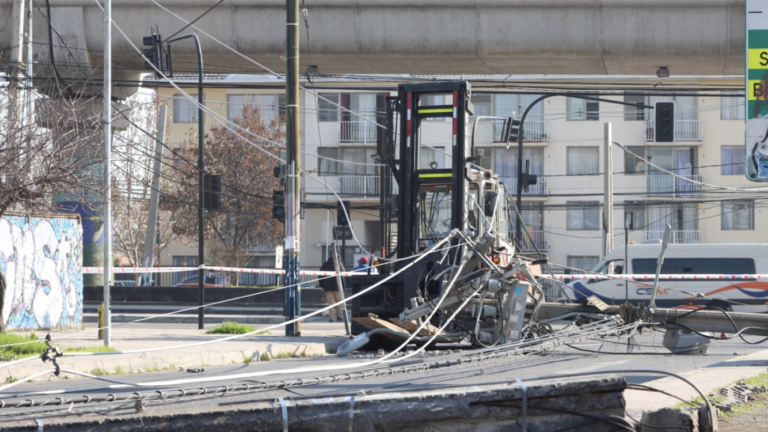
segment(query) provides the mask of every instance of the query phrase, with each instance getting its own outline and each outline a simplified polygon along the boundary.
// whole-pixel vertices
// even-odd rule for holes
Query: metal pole
[[[143,267],[152,267],[154,263],[158,206],[159,202],[160,175],[163,152],[163,145],[165,130],[167,105],[161,105],[158,120],[158,132],[156,138],[153,168],[153,179],[150,193],[149,210],[147,220],[147,224],[142,263]],[[141,286],[151,286],[151,274],[143,274]]]
[[[34,107],[33,88],[33,49],[32,34],[33,28],[32,9],[33,7],[32,0],[27,0],[26,17],[26,27],[25,31],[26,45],[26,79],[25,106],[26,112],[24,118],[27,128],[31,128],[34,123],[33,118]],[[27,148],[31,140],[31,133],[28,133],[27,138]]]
[[[300,252],[300,220],[298,216],[300,209],[300,176],[299,105],[299,9],[298,0],[286,0],[286,38],[287,42],[286,65],[286,141],[288,172],[285,179],[285,189],[284,193],[286,213],[285,230],[286,268],[286,284],[290,287],[289,300],[293,303],[288,305],[289,319],[294,319],[297,315],[301,315],[299,279],[300,264],[299,260]],[[300,322],[286,326],[286,336],[301,336]]]
[[[204,103],[203,80],[203,60],[201,46],[198,37],[194,32],[186,35],[168,40],[166,44],[170,44],[179,40],[190,38],[194,40],[197,49],[198,69],[198,165],[198,172],[199,176],[198,180],[199,190],[198,222],[199,226],[198,235],[198,255],[199,259],[198,282],[198,329],[204,329],[204,281],[205,271],[204,267],[205,261],[204,249],[205,243],[204,239],[205,215],[205,196],[204,145],[204,114],[203,109]]]
[[[198,253],[199,257],[198,286],[198,305],[200,306],[198,310],[198,329],[204,329],[204,318],[205,312],[203,306],[205,302],[204,291],[205,261],[205,257],[204,253],[205,249],[204,233],[205,223],[205,197],[204,182],[205,178],[204,163],[204,115],[202,107],[204,103],[203,84],[203,65],[201,48],[196,34],[192,34],[197,48],[198,60],[198,72],[199,76],[198,83],[198,153],[199,189],[199,207],[198,211],[199,227],[199,242]]]
[[[655,280],[651,299],[649,303],[649,309],[652,313],[656,308],[655,300],[657,293],[659,279],[661,268],[662,268],[666,250],[669,242],[671,231],[671,225],[667,224],[662,242],[661,252],[657,262],[656,274],[655,275]]]
[[[610,121],[604,124],[604,143],[605,147],[604,176],[604,210],[603,221],[604,225],[603,240],[603,257],[607,255],[613,248],[613,189],[612,166],[612,130]]]
[[[112,251],[111,184],[111,57],[111,0],[105,0],[104,15],[104,62],[103,95],[104,106],[103,110],[104,136],[104,190],[103,223],[104,253],[104,276],[103,305],[104,326],[103,333],[105,346],[111,346],[111,327],[110,292]]]
[[[334,266],[336,274],[336,280],[340,295],[340,300],[343,301],[342,306],[343,321],[345,326],[346,334],[351,335],[349,319],[347,312],[346,304],[345,299],[345,287],[342,279],[339,260],[336,248],[335,243],[331,246],[332,248],[333,258],[334,262]]]
[[[625,208],[625,222],[624,226],[625,236],[625,253],[624,268],[623,272],[625,275],[630,274],[628,256],[629,236],[628,238],[629,218],[629,213],[626,213],[626,206]],[[628,281],[625,277],[625,300],[628,304]]]

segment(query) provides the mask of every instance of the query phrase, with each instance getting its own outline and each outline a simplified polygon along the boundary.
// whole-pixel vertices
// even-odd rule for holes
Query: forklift
[[[468,341],[475,345],[487,346],[502,340],[502,324],[509,324],[509,313],[503,312],[517,286],[516,302],[520,303],[520,273],[529,273],[525,265],[515,267],[515,251],[511,223],[512,215],[506,187],[492,171],[479,165],[482,154],[474,149],[473,135],[479,121],[490,118],[500,124],[502,141],[516,140],[518,123],[513,118],[478,117],[470,124],[474,109],[470,100],[472,87],[465,81],[399,84],[397,96],[386,100],[386,134],[377,144],[378,156],[384,166],[380,171],[382,236],[385,251],[395,250],[390,256],[378,258],[383,264],[377,273],[351,276],[352,293],[357,294],[406,267],[404,271],[372,290],[352,300],[352,334],[357,335],[368,332],[370,337],[365,349],[394,349],[420,324],[436,300],[443,295],[451,278],[468,286],[483,286],[481,291],[474,291],[476,297],[449,325],[437,340],[442,343]],[[424,334],[433,334],[456,305],[446,301],[446,306],[433,314]],[[452,233],[461,233],[439,248],[421,255]],[[469,258],[460,275],[452,275],[460,262]],[[446,154],[450,154],[450,165],[446,167],[440,165]],[[524,312],[514,316],[519,328]],[[528,292],[526,287],[521,299],[524,306]]]

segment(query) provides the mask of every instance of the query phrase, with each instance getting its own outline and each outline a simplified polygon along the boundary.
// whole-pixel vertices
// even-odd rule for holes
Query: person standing
[[[333,276],[329,277],[325,276],[320,281],[320,285],[325,294],[327,303],[330,305],[341,301],[340,290],[337,277]],[[342,322],[342,306],[340,304],[335,307],[329,309],[329,322]],[[331,257],[321,266],[320,271],[335,272],[335,267],[333,257]],[[343,267],[340,264],[340,271],[343,271]]]
[[[363,256],[358,260],[358,265],[354,267],[353,271],[356,273],[371,274],[378,274],[377,270],[374,268],[369,269],[369,261],[367,257]]]

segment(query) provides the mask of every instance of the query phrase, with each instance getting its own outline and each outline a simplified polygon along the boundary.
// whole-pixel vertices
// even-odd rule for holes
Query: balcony
[[[526,235],[525,231],[522,237],[523,239],[521,247],[521,252],[535,252],[537,249],[539,252],[548,251],[548,244],[546,240],[545,232],[538,230],[528,230]]]
[[[380,179],[378,175],[348,175],[338,177],[338,184],[339,186],[337,191],[340,195],[365,197],[370,196],[379,196],[380,192],[379,183]],[[392,183],[392,194],[394,195],[398,194],[398,186],[393,176],[390,180]]]
[[[544,196],[548,195],[547,178],[543,176],[539,176],[536,185],[530,185],[527,191],[523,190],[522,196]],[[515,196],[517,192],[517,177],[512,177],[500,176],[499,181],[503,183],[507,188],[508,193]]]
[[[658,196],[679,197],[703,197],[702,185],[690,181],[701,182],[702,178],[700,175],[688,175],[677,177],[669,175],[647,175],[648,195]]]
[[[543,142],[548,141],[547,122],[543,121],[526,121],[523,133],[524,141],[533,142]],[[493,129],[493,142],[506,142],[502,135],[504,124],[504,120],[494,120]]]
[[[699,244],[703,243],[703,232],[699,230],[672,230],[670,237],[670,244]],[[664,231],[653,231],[649,230],[647,233],[647,240],[662,240],[664,235]]]
[[[698,120],[676,120],[674,129],[675,141],[702,141],[703,135],[702,121]],[[647,123],[647,135],[646,137],[647,141],[653,141],[654,139],[655,120],[649,120]]]
[[[375,143],[377,138],[377,126],[375,122],[357,121],[342,121],[338,123],[338,141],[344,143]]]

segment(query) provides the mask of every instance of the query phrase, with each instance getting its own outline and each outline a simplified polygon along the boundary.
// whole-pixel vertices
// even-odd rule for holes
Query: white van
[[[660,275],[681,275],[671,279],[660,277],[656,300],[657,307],[689,309],[713,306],[728,310],[748,312],[768,312],[768,278],[755,278],[759,274],[768,274],[768,244],[669,244]],[[615,279],[578,279],[568,284],[571,289],[566,288],[567,294],[574,300],[580,300],[593,294],[610,304],[621,304],[628,298],[630,303],[649,302],[653,291],[653,285],[661,243],[651,244],[630,244],[628,251],[628,267],[625,263],[625,246],[614,249],[590,271],[602,274],[619,276],[624,274],[639,275],[649,275],[647,283],[627,282]],[[728,278],[711,277],[707,279],[687,278],[682,275],[728,275]],[[702,294],[707,298],[699,298],[672,289],[684,290],[691,293]]]

